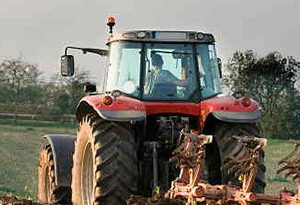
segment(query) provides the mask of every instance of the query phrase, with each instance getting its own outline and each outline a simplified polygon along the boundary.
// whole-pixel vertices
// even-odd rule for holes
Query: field
[[[44,122],[28,122],[0,121],[0,193],[11,193],[14,195],[36,199],[37,193],[37,164],[39,151],[44,141],[43,140],[42,136],[46,134],[53,134],[58,133],[73,134],[77,131],[75,125],[65,125],[60,123]]]
[[[0,121],[0,193],[10,193],[17,196],[26,197],[36,199],[37,191],[37,164],[38,154],[43,142],[42,136],[47,133],[49,134],[57,133],[74,134],[76,131],[76,126],[58,123],[48,122],[30,122],[20,121],[16,122],[12,121]],[[293,145],[283,140],[274,140],[269,140],[269,144],[265,151],[265,158],[267,169],[266,178],[267,184],[266,193],[276,193],[284,187],[295,190],[295,183],[285,179],[282,175],[277,176],[276,171],[278,168],[277,162],[293,149]]]
[[[294,147],[294,145],[285,140],[271,139],[269,140],[268,141],[268,145],[265,149],[265,164],[267,168],[266,177],[267,186],[266,189],[266,193],[274,194],[285,188],[289,189],[290,190],[297,191],[296,188],[296,183],[294,182],[290,179],[285,179],[284,175],[277,175],[276,173],[279,168],[278,163],[281,159],[291,152],[291,151]]]

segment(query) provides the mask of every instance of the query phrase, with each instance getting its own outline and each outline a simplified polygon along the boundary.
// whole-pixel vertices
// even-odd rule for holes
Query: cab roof
[[[107,44],[117,41],[129,41],[150,42],[172,42],[177,43],[175,42],[181,43],[179,42],[186,43],[214,43],[215,41],[213,34],[194,31],[175,31],[153,30],[130,30],[132,31],[128,31],[116,33],[109,37]]]

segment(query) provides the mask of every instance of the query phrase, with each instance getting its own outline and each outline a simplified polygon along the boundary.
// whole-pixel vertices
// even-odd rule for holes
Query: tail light
[[[241,104],[246,107],[249,107],[251,105],[251,101],[250,98],[246,97],[245,97],[241,100]]]
[[[113,100],[111,96],[105,96],[103,99],[103,104],[107,105],[111,105],[113,102]]]

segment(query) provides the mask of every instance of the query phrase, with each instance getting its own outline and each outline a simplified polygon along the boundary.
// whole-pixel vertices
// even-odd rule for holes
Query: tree
[[[293,102],[295,102],[299,92],[295,89],[296,75],[300,67],[298,62],[292,57],[283,57],[279,52],[272,52],[263,57],[259,58],[257,56],[253,51],[247,51],[243,52],[236,52],[226,65],[229,73],[224,79],[224,83],[229,87],[232,92],[242,92],[245,96],[250,96],[259,102],[262,109],[262,127],[265,134],[280,137],[290,137],[286,135],[295,135],[291,120],[299,118],[295,116]]]
[[[54,82],[42,83],[40,80],[41,73],[36,65],[23,61],[20,58],[16,59],[4,60],[0,65],[0,103],[7,104],[14,103],[15,107],[14,112],[25,112],[43,114],[74,114],[75,108],[79,100],[84,96],[83,87],[89,78],[89,72],[77,70],[75,77],[63,78],[60,76],[53,77]]]
[[[41,73],[36,65],[23,61],[19,59],[13,59],[9,60],[4,60],[0,65],[0,81],[6,83],[10,84],[13,88],[17,88],[29,86],[33,85],[37,85],[39,82],[39,78],[41,74]]]
[[[39,101],[35,97],[41,98],[35,87],[37,87],[39,83],[39,78],[41,73],[36,65],[23,61],[19,58],[17,59],[4,60],[0,65],[0,75],[1,93],[0,102],[24,102]]]
[[[57,106],[59,109],[59,113],[68,114],[74,114],[76,106],[79,101],[84,95],[85,94],[83,90],[84,84],[88,82],[89,80],[89,73],[86,71],[81,71],[77,68],[76,76],[67,78],[63,78],[60,76],[53,76],[51,80],[59,82],[54,86],[48,87],[47,92],[46,90],[47,95],[51,96],[52,97],[47,97],[48,102],[51,98],[53,101],[52,106]]]

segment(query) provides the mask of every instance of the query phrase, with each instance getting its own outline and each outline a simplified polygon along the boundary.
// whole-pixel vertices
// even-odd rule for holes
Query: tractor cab
[[[120,91],[124,94],[142,101],[183,101],[198,102],[202,99],[206,99],[215,96],[221,92],[220,79],[221,71],[220,62],[216,55],[214,38],[212,34],[192,31],[164,31],[146,30],[130,31],[113,34],[112,29],[110,25],[110,35],[107,42],[108,50],[88,48],[67,47],[64,56],[62,56],[62,75],[69,76],[74,74],[74,61],[73,56],[67,54],[67,49],[77,49],[81,50],[85,53],[89,52],[98,54],[104,56],[108,56],[109,66],[105,69],[104,86],[104,92]]]
[[[108,40],[109,51],[109,65],[107,73],[105,91],[119,90],[126,94],[144,101],[192,101],[213,96],[221,92],[220,85],[220,76],[214,42],[214,37],[210,34],[197,32],[173,31],[130,31],[114,35]]]

